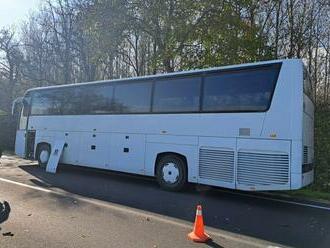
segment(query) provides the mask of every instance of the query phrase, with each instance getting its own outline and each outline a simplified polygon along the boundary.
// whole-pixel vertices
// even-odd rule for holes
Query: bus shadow
[[[38,186],[50,188],[55,187],[70,193],[105,201],[158,214],[180,219],[189,222],[193,222],[197,204],[202,204],[203,208],[204,221],[207,226],[280,244],[289,246],[308,247],[313,244],[314,248],[320,239],[319,235],[315,235],[307,241],[297,237],[298,233],[303,231],[292,228],[295,226],[300,225],[301,217],[304,213],[296,207],[289,208],[284,204],[229,193],[210,187],[196,187],[191,185],[183,192],[170,192],[161,190],[158,186],[154,179],[146,177],[81,167],[65,165],[59,166],[57,174],[52,174],[46,173],[44,169],[31,165],[23,165],[19,168],[36,177],[30,181]],[[209,247],[216,247],[213,243]]]

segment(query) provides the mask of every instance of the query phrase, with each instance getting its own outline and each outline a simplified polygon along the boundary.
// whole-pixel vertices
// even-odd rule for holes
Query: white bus
[[[15,150],[17,155],[25,158],[38,160],[40,165],[46,165],[55,142],[60,139],[65,142],[60,163],[98,168],[156,177],[161,187],[170,190],[179,190],[188,182],[244,190],[287,190],[298,189],[313,182],[314,174],[313,162],[314,150],[313,140],[314,108],[310,95],[311,88],[307,73],[301,60],[290,59],[238,65],[207,69],[123,79],[29,89],[21,101],[16,101],[14,109],[18,109],[17,103],[22,101],[17,130]]]

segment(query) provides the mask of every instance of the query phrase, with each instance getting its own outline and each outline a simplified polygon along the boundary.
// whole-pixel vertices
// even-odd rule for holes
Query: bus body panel
[[[236,167],[236,146],[237,142],[236,138],[214,137],[199,137],[199,162],[197,166],[199,169],[199,173],[198,182],[204,184],[212,185],[235,189]]]
[[[238,137],[240,128],[249,128],[250,132],[249,137],[254,138],[259,138],[262,131],[265,113],[223,113],[215,114],[211,113],[197,114],[184,114],[184,118],[180,118],[175,114],[152,114],[130,115],[79,115],[55,116],[30,116],[28,130],[34,130],[51,132],[58,131],[64,134],[65,131],[84,132],[93,132],[94,128],[98,132],[103,133],[107,132],[124,133],[130,133],[154,135],[164,134],[163,136],[169,135],[192,136]]]
[[[22,158],[25,157],[25,139],[26,131],[24,130],[18,130],[16,131],[15,146],[15,154]]]
[[[300,188],[306,186],[310,184],[314,181],[314,172],[315,174],[314,170],[312,170],[307,172],[306,172],[302,174],[302,180]]]
[[[167,153],[176,153],[181,155],[185,157],[189,166],[187,167],[188,171],[188,181],[196,183],[197,182],[198,172],[197,163],[198,165],[198,147],[193,145],[185,145],[170,143],[158,143],[150,142],[152,143],[147,142],[146,147],[146,153],[145,174],[151,176],[155,176],[155,167],[157,156],[158,154]]]
[[[244,190],[268,190],[273,189],[275,190],[290,189],[290,175],[291,173],[290,168],[291,146],[291,142],[287,140],[277,140],[245,139],[239,138],[237,141],[237,167],[236,188]]]
[[[297,189],[301,188],[302,182],[302,163],[303,163],[301,154],[302,150],[302,141],[300,140],[298,141],[292,141],[291,152],[291,165],[292,163],[291,170],[291,189]]]
[[[303,111],[303,129],[302,127],[303,133],[302,151],[303,157],[303,164],[302,185],[305,186],[313,182],[314,174],[314,118],[314,106],[311,100],[305,95],[304,94]]]
[[[110,169],[120,171],[138,174],[144,174],[144,168],[145,164],[144,161],[145,157],[146,135],[144,134],[133,134],[128,132],[126,133],[111,133],[110,137],[111,141],[111,145],[107,148],[110,150],[110,159],[109,157],[110,165]]]
[[[83,140],[82,141],[82,136],[80,132],[65,132],[64,135],[64,139],[66,144],[63,153],[61,160],[61,162],[64,162],[68,164],[78,165],[80,161],[81,153],[80,145],[82,144]]]
[[[300,129],[301,131],[302,105],[302,88],[298,88],[303,79],[296,76],[302,74],[302,63],[298,60],[288,61],[284,61],[280,72],[270,108],[266,113],[261,136],[267,138],[285,139],[298,140],[302,140]]]
[[[26,155],[26,150],[25,152],[26,146],[26,131],[28,118],[27,117],[23,115],[24,110],[24,106],[23,106],[19,114],[20,118],[18,122],[16,133],[15,142],[15,152],[18,156],[23,157],[27,156]]]
[[[90,165],[95,168],[99,168],[103,169],[110,168],[109,164],[111,156],[109,151],[112,151],[111,146],[111,133],[86,132],[80,132],[81,139],[81,143],[79,144],[80,150],[78,158],[78,164],[86,164]],[[66,148],[64,148],[64,154],[67,153]],[[67,132],[69,137],[72,133]],[[62,162],[67,163],[64,158]],[[72,145],[67,142],[68,146]]]

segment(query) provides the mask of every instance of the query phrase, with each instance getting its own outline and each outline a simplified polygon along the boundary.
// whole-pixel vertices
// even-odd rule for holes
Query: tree
[[[19,48],[19,43],[15,40],[14,36],[14,32],[7,29],[2,29],[0,32],[0,54],[4,54],[0,59],[0,75],[4,80],[4,84],[6,92],[4,96],[6,100],[6,103],[3,109],[9,110],[15,94],[14,90],[16,85],[20,82],[20,68],[22,61],[23,56]]]

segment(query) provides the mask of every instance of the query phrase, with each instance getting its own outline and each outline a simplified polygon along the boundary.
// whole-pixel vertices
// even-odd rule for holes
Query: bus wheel
[[[51,152],[50,146],[49,145],[44,143],[44,144],[39,145],[37,149],[37,158],[39,166],[44,167],[47,165]]]
[[[157,180],[161,188],[171,191],[178,191],[182,190],[186,183],[187,179],[187,175],[186,164],[184,160],[180,157],[176,155],[167,155],[158,160],[156,174]]]

